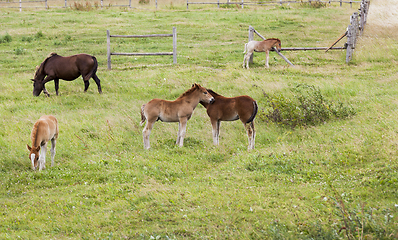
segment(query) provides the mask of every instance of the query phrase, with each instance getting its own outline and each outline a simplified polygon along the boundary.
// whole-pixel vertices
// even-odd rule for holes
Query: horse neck
[[[191,94],[187,95],[184,99],[183,97],[183,101],[189,104],[193,109],[196,108],[197,105],[199,104],[200,100],[199,98],[194,96],[196,94]]]
[[[44,61],[37,70],[35,74],[35,78],[33,79],[38,80],[42,81],[46,75],[45,73],[44,75]]]

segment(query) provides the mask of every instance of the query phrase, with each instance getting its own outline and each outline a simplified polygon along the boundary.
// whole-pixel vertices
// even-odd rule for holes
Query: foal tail
[[[146,118],[144,114],[144,108],[146,104],[143,104],[141,108],[141,120],[140,125],[143,125],[144,121],[145,123]]]
[[[244,48],[244,52],[242,53],[246,53],[247,49],[247,44],[249,43],[246,43]]]
[[[258,110],[258,106],[256,102],[257,101],[253,101],[253,108],[254,106],[253,112],[251,116],[247,121],[246,123],[248,123],[252,122],[257,114]]]

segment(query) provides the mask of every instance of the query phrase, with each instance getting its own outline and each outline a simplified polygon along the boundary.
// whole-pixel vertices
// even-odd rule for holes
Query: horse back
[[[88,80],[96,72],[98,65],[96,58],[90,55],[86,54],[71,55],[73,56],[64,57],[59,55],[55,55],[48,59],[45,64],[44,67],[45,74],[61,79],[68,80],[73,80],[82,75],[84,80]]]
[[[57,119],[53,116],[52,115],[48,115],[46,116],[42,116],[39,120],[38,119],[34,125],[31,135],[32,143],[33,146],[37,146],[44,145],[44,144],[52,139],[57,139],[58,135],[59,132]]]

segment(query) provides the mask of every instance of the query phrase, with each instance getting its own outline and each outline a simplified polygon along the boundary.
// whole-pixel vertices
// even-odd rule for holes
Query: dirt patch
[[[396,0],[371,0],[370,3],[368,17],[368,23],[371,25],[375,25],[388,28],[391,27],[396,27],[398,24],[398,5]]]
[[[375,38],[382,37],[395,39],[398,38],[398,7],[397,0],[371,0],[370,3],[367,21],[367,25],[365,27],[365,34],[366,36]]]

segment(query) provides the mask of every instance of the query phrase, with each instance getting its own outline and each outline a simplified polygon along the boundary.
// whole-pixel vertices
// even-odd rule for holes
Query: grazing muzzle
[[[43,87],[37,80],[33,79],[31,79],[33,82],[33,96],[39,96],[41,93],[43,89]]]

